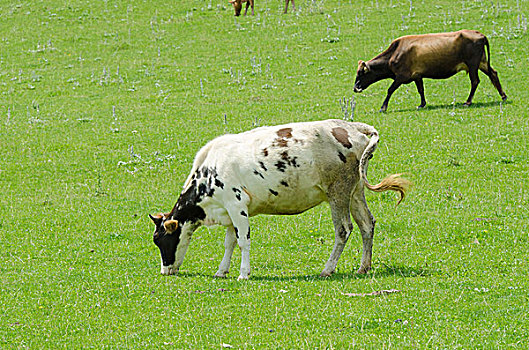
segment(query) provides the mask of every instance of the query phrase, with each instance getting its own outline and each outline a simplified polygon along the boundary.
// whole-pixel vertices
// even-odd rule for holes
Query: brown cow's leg
[[[385,112],[387,109],[388,104],[391,97],[391,96],[398,87],[403,83],[401,83],[396,80],[394,80],[388,90],[387,95],[381,107],[380,112]]]
[[[471,105],[473,97],[478,86],[480,81],[479,79],[478,72],[478,68],[472,69],[471,70],[469,66],[469,76],[471,83],[471,90],[468,98],[464,105],[469,106]]]
[[[290,0],[286,0],[285,1],[285,7],[284,12],[286,15],[288,8],[288,7]],[[292,10],[294,13],[295,9],[295,4],[294,0],[291,0],[292,2]]]
[[[496,71],[491,67],[490,66],[490,71],[485,61],[485,63],[481,62],[479,69],[488,76],[495,88],[496,88],[502,99],[504,102],[507,98],[507,96],[503,90]]]
[[[246,12],[249,6],[251,6],[251,13],[253,17],[254,15],[254,0],[248,0],[246,8]]]
[[[251,13],[253,17],[254,13],[254,1],[252,0],[248,0],[246,3],[245,11],[244,15],[246,16],[247,15],[247,11],[250,6],[251,6]]]
[[[418,107],[418,108],[422,108],[425,107],[426,103],[424,92],[424,87],[422,78],[420,78],[416,80],[415,81],[416,86],[421,98],[421,103]]]

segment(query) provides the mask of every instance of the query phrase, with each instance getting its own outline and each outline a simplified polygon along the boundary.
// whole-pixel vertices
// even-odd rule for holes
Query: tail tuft
[[[390,175],[385,178],[379,183],[375,185],[368,184],[367,173],[368,161],[372,156],[377,146],[379,139],[378,133],[373,127],[372,130],[363,131],[366,135],[371,137],[369,142],[361,157],[359,168],[360,176],[367,188],[375,192],[382,192],[390,190],[392,191],[399,192],[400,198],[397,205],[401,203],[410,187],[411,187],[411,181],[401,177],[401,174],[396,174]]]
[[[401,203],[405,197],[411,186],[412,185],[410,181],[406,179],[401,177],[401,174],[392,174],[383,179],[381,182],[375,185],[370,185],[367,181],[367,179],[364,179],[364,182],[367,188],[375,192],[382,192],[390,190],[392,191],[399,192],[400,196],[399,200],[397,203],[397,205]]]

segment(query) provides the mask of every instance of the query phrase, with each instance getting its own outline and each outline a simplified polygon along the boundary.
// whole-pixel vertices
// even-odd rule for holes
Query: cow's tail
[[[360,176],[363,181],[365,186],[370,190],[375,192],[394,191],[399,193],[400,197],[397,205],[401,203],[411,185],[410,181],[399,176],[402,174],[393,174],[386,177],[379,183],[375,185],[368,184],[367,173],[368,161],[372,156],[377,146],[379,139],[378,131],[372,127],[368,127],[366,124],[366,129],[362,132],[371,138],[362,155],[359,167]]]
[[[489,73],[491,71],[490,56],[490,49],[489,42],[486,36],[484,36],[484,44],[486,48],[487,52],[487,69]]]

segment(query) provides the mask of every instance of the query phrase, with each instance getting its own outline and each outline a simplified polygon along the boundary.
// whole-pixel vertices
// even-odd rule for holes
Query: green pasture
[[[1,0],[0,5],[0,349],[143,348],[147,349],[284,348],[290,349],[529,348],[529,117],[529,67],[529,0],[462,1],[394,0],[296,0],[297,11],[282,15],[283,0],[255,0],[255,16],[235,18],[227,0],[126,1]],[[318,278],[332,247],[334,235],[328,204],[296,216],[261,216],[252,218],[251,280],[237,283],[240,254],[236,250],[229,279],[212,278],[223,255],[224,228],[199,228],[178,276],[160,276],[160,255],[152,240],[153,225],[147,215],[172,209],[198,149],[209,140],[222,134],[240,132],[257,126],[345,117],[340,101],[350,108],[357,61],[371,59],[401,35],[458,30],[477,29],[489,37],[492,63],[509,98],[504,104],[487,77],[483,74],[471,108],[462,107],[471,87],[464,73],[443,81],[425,80],[427,108],[415,110],[420,101],[414,84],[401,87],[394,95],[385,114],[378,112],[391,81],[380,82],[354,97],[354,119],[376,126],[382,139],[367,173],[372,184],[391,173],[404,173],[415,185],[406,200],[395,209],[396,195],[367,193],[367,201],[377,221],[372,272],[357,276],[361,255],[361,238],[356,228],[332,278]],[[394,289],[393,293],[369,295],[374,292]]]

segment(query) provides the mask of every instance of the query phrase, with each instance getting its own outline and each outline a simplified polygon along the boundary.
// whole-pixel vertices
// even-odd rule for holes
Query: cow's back
[[[350,177],[351,181],[358,181],[358,163],[369,140],[367,136],[375,129],[365,124],[359,123],[351,123],[341,120],[327,120],[315,122],[296,123],[278,126],[257,128],[237,135],[225,135],[213,140],[205,146],[207,154],[199,168],[204,167],[215,169],[220,181],[225,185],[225,189],[216,194],[221,202],[229,200],[234,191],[243,190],[249,197],[249,206],[250,215],[263,214],[296,214],[311,208],[326,200],[326,193],[337,177]]]
[[[477,31],[471,30],[462,30],[456,32],[440,33],[404,36],[395,40],[398,44],[389,62],[390,66],[392,70],[402,75],[409,75],[411,79],[416,79],[422,77],[426,78],[443,79],[451,76],[462,70],[468,71],[467,62],[476,55],[476,47],[479,51],[478,56],[484,55],[483,47],[486,39],[484,35]]]

